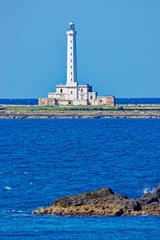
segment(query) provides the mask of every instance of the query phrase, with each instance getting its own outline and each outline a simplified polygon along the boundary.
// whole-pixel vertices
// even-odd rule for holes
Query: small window
[[[72,77],[71,80],[72,82]]]
[[[93,96],[91,94],[90,99],[93,99]]]
[[[72,52],[71,55],[72,57]]]
[[[63,89],[60,89],[60,93],[64,92],[63,91]]]
[[[71,61],[72,63],[72,58]]]
[[[72,64],[70,67],[72,68]]]
[[[73,93],[71,90],[71,95]]]
[[[72,71],[71,74],[72,76]]]
[[[72,47],[69,48],[72,49]]]
[[[72,40],[69,42],[72,43]]]
[[[102,100],[100,100],[100,103],[102,103]]]
[[[81,93],[83,93],[83,89],[81,89]]]

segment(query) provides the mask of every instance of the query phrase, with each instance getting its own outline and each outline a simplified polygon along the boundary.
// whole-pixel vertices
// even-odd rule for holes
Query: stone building
[[[67,80],[65,85],[62,84],[56,85],[56,92],[49,92],[48,94],[48,98],[39,98],[39,105],[43,106],[48,105],[99,105],[114,106],[115,102],[114,96],[99,96],[98,97],[97,92],[92,91],[92,86],[91,86],[87,84],[79,84],[77,80],[77,66],[76,45],[76,35],[77,33],[75,29],[75,24],[72,22],[69,23],[69,28],[67,32]]]

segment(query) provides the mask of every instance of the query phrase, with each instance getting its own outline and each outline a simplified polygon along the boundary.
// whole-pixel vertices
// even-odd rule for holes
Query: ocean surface
[[[0,234],[0,239],[5,240],[79,240],[160,240],[160,217],[62,217],[38,215],[32,215],[31,211],[39,207],[51,204],[56,198],[87,191],[91,191],[103,187],[107,186],[118,192],[134,198],[138,197],[146,191],[154,189],[160,182],[160,120],[156,119],[0,119],[0,126]]]
[[[116,103],[119,104],[160,104],[160,98],[116,98]],[[14,105],[12,104],[23,105],[36,105],[38,104],[38,100],[37,98],[31,99],[25,98],[27,99],[0,99],[0,104],[9,104]]]

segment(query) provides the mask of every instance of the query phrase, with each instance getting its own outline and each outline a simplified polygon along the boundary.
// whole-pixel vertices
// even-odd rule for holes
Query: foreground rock
[[[129,216],[152,215],[160,215],[160,186],[157,189],[151,192],[145,194],[138,199],[130,199],[126,196],[121,195],[113,192],[111,188],[103,188],[99,190],[93,192],[80,194],[62,198],[58,198],[53,205],[51,205],[45,208],[40,208],[32,212],[34,214],[50,214],[54,215],[87,216]]]

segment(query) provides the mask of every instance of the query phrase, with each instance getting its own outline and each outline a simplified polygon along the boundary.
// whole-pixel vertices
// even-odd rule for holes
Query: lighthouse
[[[96,91],[92,91],[92,86],[88,84],[79,84],[77,80],[77,63],[76,42],[76,37],[77,33],[74,22],[72,21],[70,22],[69,22],[66,34],[67,34],[67,72],[66,77],[64,77],[65,84],[60,84],[56,85],[56,91],[54,92],[49,92],[48,94],[48,98],[39,98],[39,106],[56,105],[62,106],[69,105],[97,105],[114,106],[114,96],[98,96]]]
[[[72,21],[70,22],[69,23],[69,28],[67,32],[67,82],[66,84],[70,86],[77,86],[77,62],[76,45],[76,37],[77,33],[75,29],[75,25],[73,21]]]

